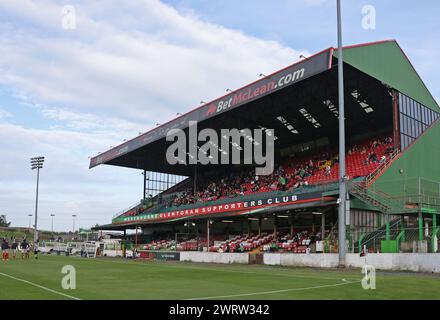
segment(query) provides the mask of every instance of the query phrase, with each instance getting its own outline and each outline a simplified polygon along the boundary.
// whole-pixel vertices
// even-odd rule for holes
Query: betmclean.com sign
[[[256,209],[263,209],[273,207],[296,204],[319,201],[319,200],[323,200],[321,192],[313,192],[313,193],[293,195],[273,196],[268,196],[257,199],[245,201],[236,201],[227,203],[205,206],[196,207],[185,209],[178,209],[154,214],[150,214],[135,216],[117,218],[113,220],[113,223],[126,223],[142,221],[149,222],[178,219],[192,217],[226,213],[233,213],[242,214],[247,213]]]
[[[91,159],[90,168],[106,162],[158,140],[164,138],[169,131],[173,129],[183,129],[188,127],[190,121],[195,121],[199,122],[235,108],[289,86],[326,70],[330,67],[330,60],[331,54],[329,49],[315,55],[298,63],[292,65],[275,73],[202,106],[188,113],[165,124],[118,146]]]
[[[143,258],[172,261],[180,261],[180,252],[164,252],[148,250],[139,250],[140,256],[142,258]]]

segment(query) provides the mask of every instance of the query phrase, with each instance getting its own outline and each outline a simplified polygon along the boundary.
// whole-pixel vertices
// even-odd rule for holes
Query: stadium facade
[[[144,237],[150,241],[159,236],[172,237],[177,234],[196,234],[204,239],[204,244],[210,248],[214,240],[244,234],[273,234],[275,238],[280,234],[292,235],[299,230],[307,229],[315,234],[321,232],[320,239],[337,239],[338,173],[338,108],[337,74],[338,54],[334,48],[329,48],[201,106],[165,124],[92,158],[90,168],[103,164],[143,170],[144,176],[144,195],[140,202],[114,217],[111,224],[95,227],[102,230],[122,230],[142,228]],[[438,245],[438,215],[440,207],[440,108],[405,54],[394,39],[344,47],[344,74],[345,82],[348,194],[349,204],[346,215],[347,239],[353,252],[364,246],[385,252],[398,252],[406,249],[401,245],[413,239],[419,246],[412,251],[436,252]],[[199,129],[274,129],[276,173],[263,183],[248,173],[254,166],[244,165],[203,165],[197,164],[171,165],[165,160],[168,143],[165,138],[170,129],[188,130],[189,121],[197,121]],[[234,187],[222,186],[225,180]],[[338,244],[333,242],[334,251]]]

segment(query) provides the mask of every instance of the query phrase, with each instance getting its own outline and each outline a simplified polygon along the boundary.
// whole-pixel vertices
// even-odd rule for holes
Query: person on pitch
[[[18,249],[18,243],[16,239],[15,238],[11,246],[12,254],[12,259],[15,260],[16,258],[17,253]]]
[[[8,242],[6,238],[3,238],[2,245],[1,243],[2,255],[2,261],[5,261],[9,260],[9,251],[10,247]]]
[[[22,259],[27,259],[29,258],[29,254],[30,246],[28,242],[27,242],[25,238],[24,238],[21,244]]]

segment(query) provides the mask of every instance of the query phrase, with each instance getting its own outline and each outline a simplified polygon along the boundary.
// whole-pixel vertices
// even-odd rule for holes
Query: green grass
[[[377,272],[377,290],[363,290],[360,283],[362,275],[360,270],[329,270],[256,265],[223,265],[149,261],[132,261],[106,258],[90,259],[74,257],[40,256],[38,260],[11,260],[7,262],[0,262],[0,299],[70,299],[62,295],[6,276],[4,274],[81,299],[185,299],[221,296],[221,299],[399,299],[440,299],[440,276],[409,273],[385,273]],[[65,290],[61,288],[62,275],[61,270],[64,265],[71,265],[76,268],[77,286],[76,290]],[[278,290],[287,290],[280,292],[272,292]],[[268,291],[272,293],[260,294]]]

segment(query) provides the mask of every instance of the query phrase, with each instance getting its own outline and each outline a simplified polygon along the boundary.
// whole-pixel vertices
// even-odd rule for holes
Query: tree
[[[9,227],[11,223],[12,222],[7,222],[6,215],[0,215],[0,227]]]

